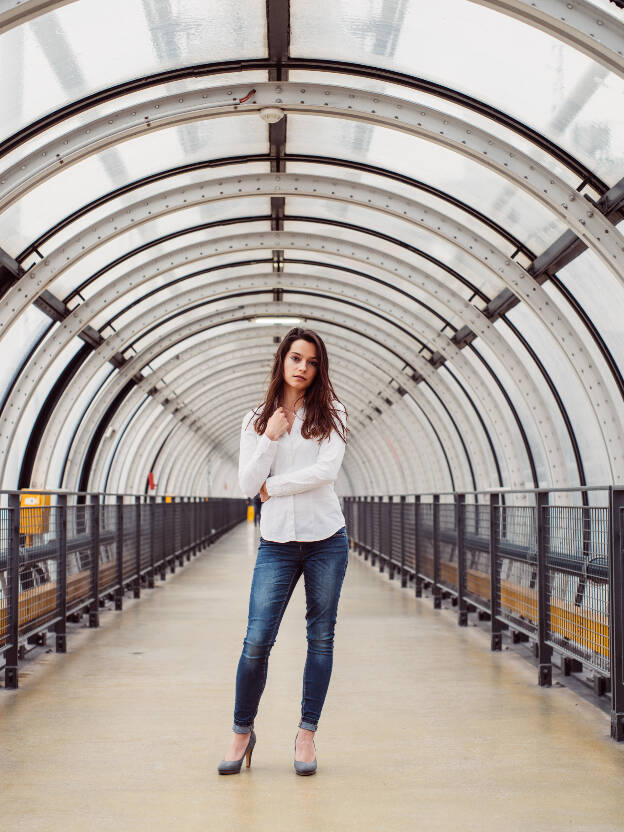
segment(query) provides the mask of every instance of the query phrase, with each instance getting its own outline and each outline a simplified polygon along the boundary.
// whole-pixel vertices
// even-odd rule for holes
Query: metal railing
[[[514,642],[531,641],[539,663],[538,684],[551,686],[553,651],[560,655],[562,672],[566,675],[586,669],[592,673],[595,693],[611,695],[611,737],[624,742],[624,488],[596,488],[477,492],[416,495],[344,497],[345,516],[353,548],[382,572],[387,568],[390,580],[397,574],[405,588],[413,581],[414,594],[421,598],[424,586],[431,589],[434,608],[441,608],[442,597],[450,597],[457,608],[459,626],[466,626],[470,612],[490,622],[492,650],[502,650],[503,631],[509,630]]]
[[[47,644],[47,632],[55,633],[56,652],[66,652],[66,621],[80,621],[82,614],[88,614],[89,627],[99,627],[99,612],[108,597],[116,610],[122,610],[125,590],[131,590],[134,598],[140,598],[142,586],[153,589],[155,577],[165,580],[168,569],[172,574],[203,547],[210,544],[246,517],[246,504],[244,499],[184,497],[159,497],[89,493],[1,491],[0,496],[0,651],[4,656],[4,681],[7,688],[18,688],[18,660],[24,657],[28,644]]]

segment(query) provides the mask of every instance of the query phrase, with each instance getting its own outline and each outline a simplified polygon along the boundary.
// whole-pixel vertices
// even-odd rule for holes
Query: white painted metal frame
[[[257,84],[252,98],[242,105],[238,102],[250,92],[247,86],[212,87],[157,98],[129,107],[76,128],[40,147],[0,172],[0,211],[40,184],[78,161],[135,136],[185,122],[259,111],[266,107],[279,107],[286,111],[340,117],[384,126],[437,143],[477,161],[505,178],[540,201],[586,242],[620,280],[624,282],[624,242],[612,223],[555,173],[503,140],[458,118],[426,106],[395,97],[340,86],[283,82]]]
[[[563,454],[550,419],[549,411],[527,372],[500,334],[480,312],[458,296],[447,286],[402,260],[388,256],[368,247],[317,235],[275,232],[268,234],[247,234],[213,240],[207,245],[189,246],[156,258],[113,281],[74,311],[55,335],[58,348],[70,334],[76,334],[88,324],[94,314],[133,287],[157,274],[162,275],[177,265],[188,265],[208,255],[234,251],[247,251],[255,249],[293,248],[321,251],[329,255],[345,256],[367,265],[372,265],[389,274],[395,283],[402,278],[432,296],[436,304],[441,302],[467,322],[489,343],[509,368],[513,377],[523,379],[521,390],[532,412],[540,415],[545,458],[550,459],[553,481],[559,482],[557,473],[565,470]],[[520,453],[517,432],[510,430],[508,415],[500,412],[488,388],[447,336],[419,325],[418,330],[424,333],[429,345],[457,363],[467,375],[478,399],[485,402],[488,419],[495,419],[494,434],[500,437],[501,457],[512,461]],[[117,335],[107,341],[106,357],[124,349],[131,335],[139,331],[136,326],[125,341]],[[192,302],[191,296],[186,293],[167,305],[167,311],[183,308]],[[429,379],[436,374],[431,365],[419,358],[418,371]],[[251,283],[240,277],[230,281],[236,286],[262,285],[259,277]],[[41,348],[47,362],[57,349],[48,342]],[[36,359],[32,366],[29,384],[35,384],[40,371]],[[15,409],[24,407],[19,400],[28,395],[25,391],[16,391]],[[300,279],[312,287],[319,279],[306,274]],[[210,283],[210,291],[216,293],[220,284],[227,286],[227,281]],[[517,469],[511,480],[516,484],[525,480]],[[148,324],[156,320],[155,312],[141,316]],[[340,283],[333,280],[326,290],[333,293]],[[348,297],[355,291],[350,283],[342,291]],[[272,285],[279,285],[281,276],[269,275]],[[198,296],[207,291],[205,287],[196,291]],[[8,402],[5,411],[10,412],[13,402]]]
[[[68,4],[77,2],[79,0],[0,0],[0,35],[5,32],[15,27],[23,24],[42,15]]]
[[[515,18],[554,37],[586,55],[612,72],[624,78],[624,24],[617,17],[585,0],[532,0],[528,3],[521,0],[470,0],[475,3]]]
[[[83,438],[82,451],[78,453],[79,458],[86,450],[86,445],[103,410],[126,382],[127,378],[132,376],[137,367],[124,367],[121,372],[126,376],[117,384],[103,391],[104,401],[92,414],[88,414],[82,427],[82,434]],[[359,351],[370,349],[365,342],[355,343],[343,333],[338,337],[330,331],[326,335],[328,344],[332,346],[332,364],[338,362],[341,350],[345,353],[355,348]],[[246,350],[258,350],[257,341],[261,337],[258,332],[258,328],[254,327],[242,333],[229,334],[219,338],[227,338],[229,348],[233,348],[235,343],[243,343]],[[364,378],[366,372],[370,373],[374,365],[384,363],[384,358],[372,353],[366,362],[358,362],[362,365],[360,372]],[[189,352],[198,349],[204,349],[206,357],[206,365],[216,369],[219,365],[215,363],[215,359],[211,350],[206,350],[206,344],[202,343],[190,349]],[[413,388],[414,395],[420,396],[417,386],[410,379],[406,379],[405,384],[406,388]],[[391,374],[397,375],[397,367],[388,367],[385,371],[389,378]],[[142,364],[147,356],[139,355],[135,361],[137,365]],[[142,387],[149,389],[153,384],[153,380],[148,378]],[[153,374],[157,376],[166,374],[163,371],[165,364]],[[222,396],[227,396],[227,390],[221,389],[218,402],[222,402]],[[382,385],[390,390],[387,378]],[[175,340],[177,334],[173,332],[169,340]],[[248,402],[248,396],[244,400]],[[355,422],[355,418],[350,421]],[[432,441],[428,437],[427,441]]]
[[[455,418],[461,423],[471,423],[466,417],[462,406],[456,398],[454,391],[448,389],[434,370],[422,357],[415,355],[412,363],[423,375],[427,375],[433,386],[438,388],[443,398],[449,401],[455,409]],[[79,390],[84,379],[93,368],[86,365],[93,363],[93,355],[79,372],[66,393],[47,429],[50,436],[54,435],[55,423],[65,418],[66,413],[70,411],[73,405],[73,399],[68,393],[71,388],[75,393]],[[104,408],[134,374],[139,363],[137,359],[132,359],[114,378],[114,382],[108,386],[109,392],[107,398],[98,402],[98,416],[102,413]],[[472,446],[476,460],[491,460],[487,468],[481,468],[482,481],[489,480],[485,470],[494,471],[489,452],[484,443],[484,437],[473,436],[471,427],[465,427],[468,444]],[[186,294],[187,306],[213,295],[221,294],[223,286],[238,279],[232,281],[224,281],[199,287]],[[387,315],[396,317],[400,313],[404,324],[423,329],[416,316],[411,316],[396,304],[392,305],[381,296],[375,305],[379,307],[387,306]],[[172,310],[179,307],[180,297],[166,301],[150,310],[142,315],[150,323],[168,316]],[[325,294],[330,295],[342,288],[338,281],[329,281],[307,275],[309,284],[319,286]],[[270,274],[263,276],[259,275],[254,281],[256,288],[264,286],[269,293],[275,283],[275,275]],[[401,354],[410,356],[414,346],[401,335],[404,345]],[[115,337],[120,337],[120,343],[127,343],[128,339],[126,331],[122,329]],[[227,302],[237,310],[240,306],[240,300],[236,298]],[[291,304],[294,315],[298,314],[303,307]],[[146,390],[154,385],[149,381],[145,381],[141,383]],[[498,421],[502,424],[506,423],[504,415],[500,412]],[[363,327],[362,318],[358,316],[357,327]],[[166,390],[157,394],[163,398],[168,394]],[[347,286],[343,291],[350,291],[352,296],[355,291]],[[159,338],[157,346],[162,349],[163,341]],[[468,371],[475,378],[477,376],[468,366]],[[464,357],[460,355],[461,364],[466,363]],[[245,310],[250,313],[250,303]],[[271,314],[270,306],[265,314]],[[496,406],[492,398],[492,408]],[[323,311],[327,314],[327,306]],[[308,310],[307,304],[303,309]],[[44,440],[43,447],[47,444]]]

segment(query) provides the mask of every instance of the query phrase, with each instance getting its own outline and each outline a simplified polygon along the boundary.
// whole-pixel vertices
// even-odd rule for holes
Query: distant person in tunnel
[[[332,672],[334,636],[339,598],[348,562],[348,541],[344,518],[334,487],[343,459],[348,432],[346,410],[337,397],[329,377],[329,364],[325,344],[316,332],[297,327],[289,331],[277,349],[264,402],[246,414],[242,424],[239,465],[239,482],[244,495],[259,493],[263,504],[260,520],[260,541],[252,579],[247,628],[236,676],[236,694],[232,741],[218,769],[220,774],[239,773],[245,756],[249,767],[255,742],[254,721],[266,682],[269,656],[287,605],[301,573],[305,578],[307,647],[299,727],[295,741],[294,770],[301,775],[313,774],[317,767],[314,739]]]
[[[262,503],[262,499],[259,492],[253,497],[254,515],[254,526],[258,526],[260,524],[260,520]]]

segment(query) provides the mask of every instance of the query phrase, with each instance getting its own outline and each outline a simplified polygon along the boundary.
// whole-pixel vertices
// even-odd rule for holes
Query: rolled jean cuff
[[[249,733],[253,728],[253,722],[251,725],[245,726],[234,723],[232,730],[237,733]]]
[[[302,719],[300,722],[298,727],[312,731],[316,731],[317,729],[317,724],[305,721]]]

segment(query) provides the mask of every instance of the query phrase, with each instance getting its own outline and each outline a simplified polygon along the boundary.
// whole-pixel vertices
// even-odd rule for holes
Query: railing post
[[[172,496],[170,503],[166,503],[167,516],[167,523],[169,546],[169,570],[171,574],[174,574],[176,570],[176,528],[175,521],[176,497]]]
[[[383,495],[378,497],[379,506],[378,513],[378,542],[379,544],[377,553],[379,558],[379,572],[383,573],[385,569],[384,556],[382,550],[384,547],[385,519],[384,514],[384,506]]]
[[[166,511],[167,505],[163,496],[158,504],[159,528],[159,534],[157,535],[159,555],[160,571],[160,579],[165,582],[167,574],[167,561],[168,541],[167,522]]]
[[[123,580],[123,561],[124,527],[124,500],[123,495],[117,495],[116,500],[116,554],[117,576],[118,585],[115,592],[115,610],[123,610],[124,587]]]
[[[193,556],[197,556],[199,549],[200,530],[199,519],[199,499],[196,495],[193,499],[192,511],[193,513]]]
[[[389,495],[387,507],[386,511],[387,515],[387,541],[388,563],[388,575],[390,580],[394,579],[395,565],[393,559],[393,546],[394,542],[393,537],[393,528],[394,508],[393,495]]]
[[[611,737],[619,742],[624,741],[624,568],[622,527],[624,514],[624,487],[610,487],[610,538],[609,601],[610,607],[609,626],[610,663],[612,707],[611,711]]]
[[[155,557],[156,533],[155,518],[155,508],[156,500],[155,496],[149,496],[147,507],[149,512],[150,546],[150,567],[147,576],[147,588],[154,589]]]
[[[89,608],[89,627],[94,628],[99,627],[99,572],[100,550],[100,494],[90,494],[91,510],[91,590],[92,598]]]
[[[133,598],[141,598],[141,496],[135,496],[135,562],[135,575],[133,583]]]
[[[365,536],[366,544],[364,556],[365,561],[371,560],[371,564],[374,565],[372,557],[373,535],[373,512],[371,504],[374,498],[371,496],[365,498],[366,508],[366,521],[365,519],[366,532]]]
[[[55,624],[55,652],[60,653],[65,653],[67,648],[66,643],[67,590],[67,495],[61,493],[57,498],[56,531],[58,540],[57,585],[58,609],[59,619]]]
[[[465,546],[465,494],[455,494],[456,529],[457,539],[458,569],[458,626],[467,626],[468,620],[467,604],[465,595],[466,589],[466,569]]]
[[[400,569],[401,583],[401,587],[404,588],[407,586],[407,575],[405,571],[405,527],[406,505],[406,496],[401,494],[400,503],[400,520],[401,534],[400,539],[401,561]]]
[[[361,557],[364,553],[365,529],[364,523],[365,513],[364,502],[364,498],[361,494],[357,499],[358,506],[357,511],[358,543],[357,552]]]
[[[433,602],[434,609],[441,609],[441,588],[439,584],[440,564],[440,496],[437,494],[433,496],[433,584],[432,588]]]
[[[538,685],[550,687],[552,683],[552,649],[547,643],[548,636],[550,629],[550,610],[547,555],[549,550],[549,519],[547,515],[549,500],[549,495],[547,491],[539,490],[536,495],[537,527],[537,580],[538,602],[538,642],[537,646],[539,663],[538,676]]]
[[[415,495],[414,512],[414,567],[415,597],[422,598],[422,583],[421,570],[420,547],[420,513],[421,499],[420,495]]]
[[[20,592],[19,573],[20,525],[20,499],[18,493],[8,495],[8,565],[7,576],[9,585],[7,638],[11,645],[5,654],[5,688],[10,689],[18,689],[19,624],[19,596]]]
[[[193,534],[192,507],[191,498],[185,496],[184,501],[184,513],[183,530],[187,563],[191,560],[192,556],[193,542]]]
[[[500,577],[498,569],[499,529],[499,507],[498,495],[490,494],[490,503],[489,533],[490,575],[490,604],[491,626],[491,651],[502,651],[502,627],[499,619],[500,609]]]

